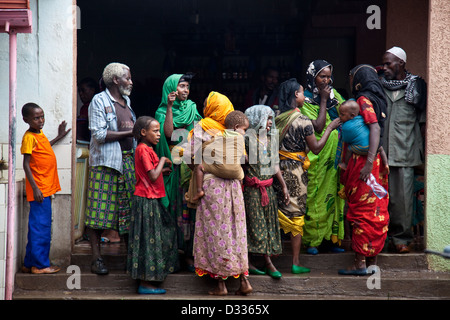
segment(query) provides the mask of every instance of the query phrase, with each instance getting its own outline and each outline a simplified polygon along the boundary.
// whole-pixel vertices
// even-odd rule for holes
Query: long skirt
[[[352,248],[354,252],[368,257],[372,257],[380,253],[384,246],[387,234],[389,222],[388,204],[389,200],[389,194],[380,199],[374,193],[371,188],[363,181],[359,178],[361,169],[364,167],[367,156],[353,154],[343,175],[342,182],[345,186],[345,193],[348,205],[347,218],[352,226]],[[379,184],[388,190],[388,175],[380,165],[381,161],[380,155],[378,155],[373,164],[372,173]]]
[[[203,185],[205,194],[201,199],[197,208],[194,241],[194,264],[196,269],[196,273],[200,276],[208,274],[212,277],[225,279],[231,276],[238,278],[240,274],[248,274],[248,262],[247,239],[245,208],[241,184],[239,180],[224,179],[218,178],[210,174],[205,174]]]
[[[305,217],[304,235],[302,240],[305,245],[315,247],[320,245],[323,240],[330,240],[334,243],[338,242],[344,238],[344,209],[345,201],[339,197],[338,193],[342,187],[339,182],[339,171],[334,167],[338,140],[338,131],[333,131],[321,152],[317,156],[309,151],[308,156],[311,163],[308,172],[308,184],[307,211]],[[315,133],[318,140],[323,135]]]
[[[285,233],[291,232],[295,235],[300,234],[304,235],[302,227],[304,223],[304,219],[298,219],[304,216],[306,212],[307,190],[308,180],[306,171],[302,167],[302,163],[298,161],[288,159],[280,161],[280,170],[282,171],[282,175],[287,187],[290,198],[290,202],[287,206],[283,200],[284,198],[281,186],[276,178],[274,181],[273,186],[277,194],[278,204],[278,209],[283,215],[283,223],[279,223],[282,229]]]
[[[120,235],[128,233],[131,207],[131,201],[135,185],[134,162],[134,158],[132,153],[124,153],[122,162],[123,164],[123,174],[112,168],[102,166],[92,167],[89,168],[88,188],[86,207],[86,226],[95,229],[109,229],[118,230]]]
[[[163,281],[169,273],[175,272],[178,268],[178,263],[177,236],[175,220],[162,205],[160,199],[150,199],[137,196],[133,196],[131,222],[130,220],[129,243],[127,261],[127,271],[133,279],[148,281]]]
[[[245,206],[247,225],[248,252],[257,254],[278,255],[282,253],[280,229],[278,218],[278,208],[276,196],[272,186],[267,186],[266,190],[269,197],[269,204],[263,207],[261,204],[261,193],[259,188],[245,187],[244,192]]]

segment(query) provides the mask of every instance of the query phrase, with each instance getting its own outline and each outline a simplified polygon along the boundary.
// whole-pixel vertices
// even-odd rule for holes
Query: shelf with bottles
[[[261,56],[257,58],[247,55],[234,55],[230,56],[223,56],[211,63],[211,57],[203,56],[185,56],[180,61],[179,68],[185,72],[192,72],[196,73],[193,82],[191,92],[191,98],[198,104],[203,104],[204,100],[210,91],[217,91],[226,95],[237,109],[242,109],[244,104],[247,93],[252,89],[260,85],[261,77],[265,67],[272,66],[279,70],[279,83],[297,75],[294,67],[296,63],[296,57],[288,55],[276,56]]]
[[[247,55],[239,56],[226,56],[219,58],[204,56],[186,56],[181,58],[177,68],[186,72],[195,72],[195,76],[196,82],[214,82],[219,84],[231,82],[231,83],[240,82],[246,83],[258,81],[265,67],[270,66],[277,68],[279,71],[280,82],[292,76],[295,63],[295,57],[290,55],[270,56],[264,56],[254,57]]]

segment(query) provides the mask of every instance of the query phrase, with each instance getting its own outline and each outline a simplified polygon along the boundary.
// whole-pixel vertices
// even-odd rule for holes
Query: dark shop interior
[[[137,116],[154,114],[161,100],[162,87],[165,79],[171,74],[192,72],[196,74],[191,83],[190,99],[195,101],[201,114],[204,100],[210,91],[217,91],[228,96],[236,109],[243,109],[245,96],[250,89],[260,84],[262,71],[269,66],[277,68],[279,72],[279,83],[294,76],[301,84],[306,85],[305,75],[308,64],[315,59],[325,59],[333,65],[334,86],[345,98],[349,97],[348,73],[351,68],[360,63],[378,64],[385,49],[386,38],[383,19],[380,29],[369,29],[366,23],[370,15],[366,12],[369,5],[377,5],[383,12],[386,0],[232,0],[215,1],[203,0],[129,1],[109,0],[77,0],[80,13],[80,21],[77,33],[77,80],[87,77],[100,79],[103,69],[109,62],[120,62],[130,66],[134,87],[131,96],[131,105]]]

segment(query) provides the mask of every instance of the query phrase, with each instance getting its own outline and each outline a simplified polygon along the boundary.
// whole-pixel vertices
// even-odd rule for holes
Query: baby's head
[[[359,107],[358,103],[354,100],[346,100],[339,108],[339,116],[342,123],[344,123],[347,121],[352,119],[358,115],[359,115]]]
[[[227,116],[225,120],[225,125],[226,129],[233,130],[238,132],[244,135],[249,126],[249,122],[248,119],[244,113],[240,111],[236,110],[231,112],[227,115]]]

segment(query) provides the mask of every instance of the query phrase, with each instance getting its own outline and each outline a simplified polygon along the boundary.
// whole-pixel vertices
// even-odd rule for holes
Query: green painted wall
[[[450,245],[450,155],[436,155],[428,154],[426,161],[426,176],[425,191],[426,199],[425,207],[426,245],[427,249],[438,251],[442,252],[445,246]],[[445,259],[442,257],[434,255],[428,255],[430,269],[441,271],[450,271],[450,259]]]

